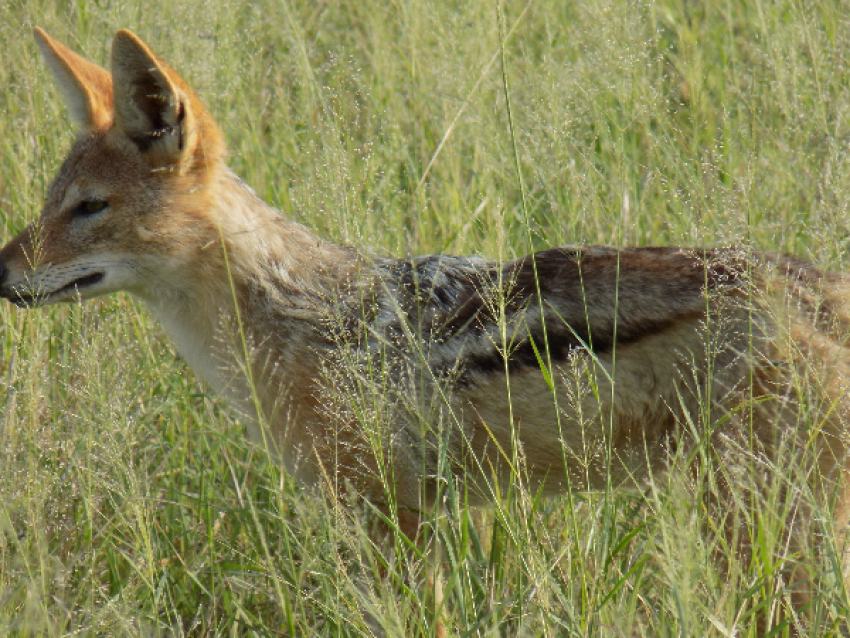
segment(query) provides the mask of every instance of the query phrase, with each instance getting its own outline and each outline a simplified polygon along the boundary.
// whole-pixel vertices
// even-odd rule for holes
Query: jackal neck
[[[222,170],[210,191],[207,207],[193,214],[207,230],[197,235],[204,243],[195,247],[186,266],[186,274],[145,300],[155,313],[189,364],[216,389],[233,396],[233,375],[226,371],[238,372],[253,356],[251,351],[261,345],[278,358],[286,356],[293,346],[285,342],[298,342],[302,354],[321,342],[321,324],[331,311],[334,302],[354,277],[359,259],[352,249],[324,241],[264,202],[230,170]],[[269,350],[269,334],[282,343]]]
[[[266,305],[292,312],[294,316],[323,311],[336,295],[359,259],[353,249],[323,240],[302,225],[289,219],[260,199],[253,190],[228,170],[222,177],[223,183],[219,200],[218,219],[227,279],[233,284],[237,297],[248,308]],[[268,295],[268,300],[263,304],[255,297]]]

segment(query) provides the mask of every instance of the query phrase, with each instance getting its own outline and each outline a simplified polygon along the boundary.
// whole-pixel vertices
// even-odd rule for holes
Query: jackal
[[[835,497],[836,525],[847,525],[848,307],[850,280],[791,258],[736,249],[557,247],[508,262],[438,255],[406,259],[382,258],[322,240],[264,203],[226,167],[223,135],[207,110],[181,77],[132,33],[120,30],[113,39],[110,72],[84,59],[36,28],[36,41],[82,129],[48,191],[41,217],[0,250],[0,295],[21,307],[76,301],[124,289],[148,305],[194,370],[243,414],[251,438],[267,447],[302,483],[326,488],[341,485],[397,516],[402,530],[414,538],[439,474],[464,481],[473,503],[484,503],[513,480],[542,495],[639,483],[665,469],[675,450],[709,441],[723,465],[744,453],[769,465],[789,449],[795,458],[809,455],[818,468],[820,497]]]

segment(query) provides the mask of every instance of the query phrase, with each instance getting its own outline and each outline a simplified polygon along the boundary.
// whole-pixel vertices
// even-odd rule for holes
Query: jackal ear
[[[113,120],[113,99],[112,80],[110,74],[100,66],[85,59],[49,36],[46,32],[39,28],[34,28],[34,37],[60,89],[68,102],[72,116],[83,125],[84,129],[104,129],[109,127]]]
[[[188,157],[198,143],[197,111],[203,109],[183,80],[151,51],[139,38],[129,31],[123,30],[116,34],[112,47],[112,75],[114,87],[116,123],[141,151],[151,166],[162,166],[179,163]]]

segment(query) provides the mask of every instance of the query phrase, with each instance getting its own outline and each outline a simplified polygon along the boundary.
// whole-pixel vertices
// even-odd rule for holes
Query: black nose
[[[7,272],[7,268],[5,266],[1,261],[0,264],[0,285],[1,287],[6,277]]]

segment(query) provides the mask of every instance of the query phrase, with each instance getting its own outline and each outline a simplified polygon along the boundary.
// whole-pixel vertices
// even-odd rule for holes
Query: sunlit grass
[[[0,210],[3,243],[35,218],[47,183],[76,132],[29,33],[36,24],[84,55],[107,66],[113,31],[130,27],[181,73],[209,105],[231,145],[230,164],[263,198],[326,238],[400,256],[443,251],[506,258],[557,243],[745,245],[799,254],[833,269],[847,268],[850,190],[847,147],[850,98],[850,12],[842,2],[568,2],[549,0],[504,3],[503,60],[496,3],[260,2],[241,4],[218,1],[167,4],[14,2],[1,5]],[[375,621],[390,635],[432,635],[435,615],[432,591],[403,551],[388,568],[367,540],[364,512],[304,493],[246,441],[234,416],[182,363],[148,314],[129,297],[118,295],[94,303],[28,312],[0,306],[0,633],[18,635],[367,635]],[[445,509],[432,514],[443,561],[447,627],[457,636],[757,635],[752,612],[782,606],[780,524],[769,495],[750,515],[767,521],[753,566],[739,564],[700,497],[715,478],[683,472],[656,478],[645,493],[587,494],[546,501],[518,489],[487,512],[468,512],[462,494],[447,494]],[[824,552],[802,557],[815,582],[811,636],[847,632],[847,599],[830,535]],[[777,469],[789,481],[795,468]]]

